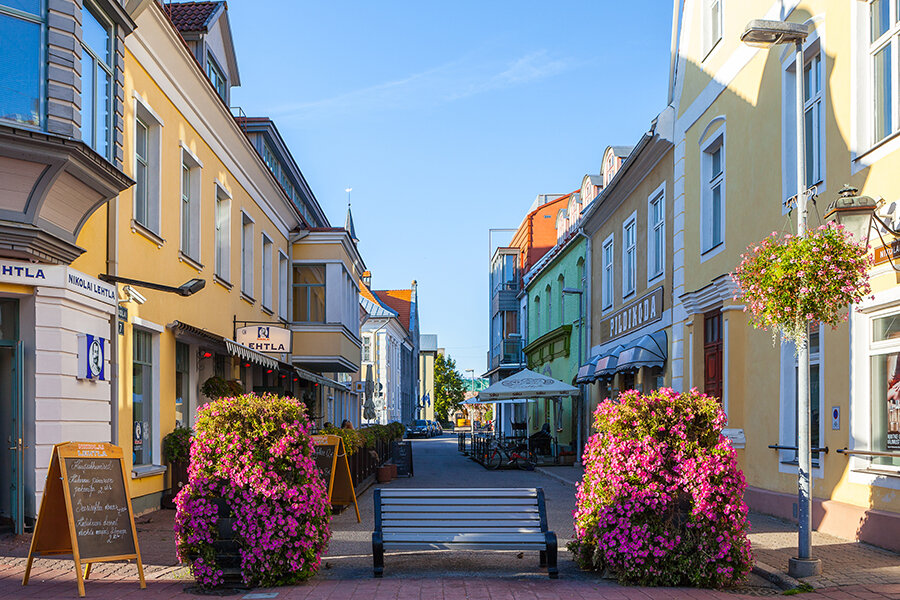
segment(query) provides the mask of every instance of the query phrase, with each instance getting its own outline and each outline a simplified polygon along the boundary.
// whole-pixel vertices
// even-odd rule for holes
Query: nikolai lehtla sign
[[[285,328],[268,326],[249,326],[237,329],[236,341],[240,344],[249,348],[260,352],[275,353],[286,353],[291,351],[291,331]]]

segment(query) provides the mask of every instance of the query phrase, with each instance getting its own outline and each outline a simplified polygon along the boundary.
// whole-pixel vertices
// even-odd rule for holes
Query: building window
[[[636,283],[636,216],[634,214],[623,224],[623,298],[635,293]]]
[[[703,151],[701,169],[702,176],[701,205],[702,241],[701,252],[705,253],[719,246],[724,242],[725,196],[725,160],[724,131],[707,143]]]
[[[111,118],[113,69],[112,26],[108,24],[91,9],[86,1],[82,7],[82,28],[83,32],[81,68],[82,124],[81,128],[83,141],[90,146],[99,154],[110,159],[110,150]]]
[[[210,53],[207,52],[207,61],[206,59],[207,73],[209,79],[217,93],[221,97],[223,101],[228,101],[228,87],[226,78],[223,72],[219,67],[215,60]]]
[[[182,147],[181,176],[181,252],[195,261],[200,262],[200,218],[201,196],[201,166],[198,160],[186,149]]]
[[[263,307],[271,310],[273,298],[273,242],[263,233],[262,240],[262,255],[261,259],[262,275],[262,279],[261,302]]]
[[[873,142],[877,142],[894,132],[894,115],[896,99],[892,81],[898,43],[898,33],[900,33],[900,26],[897,3],[892,0],[873,0],[870,4],[870,34],[869,53],[872,72],[873,126]]]
[[[705,58],[722,38],[722,0],[702,0],[705,3],[703,21],[704,19],[704,40],[703,54]]]
[[[814,31],[805,52],[803,73],[804,93],[804,112],[805,188],[817,186],[820,194],[824,191],[825,171],[825,134],[823,88],[827,80],[823,72],[823,62],[822,46]],[[796,143],[797,139],[796,106],[796,67],[793,59],[783,66],[782,88],[783,92],[782,113],[782,165],[783,199],[787,200],[797,195]],[[789,207],[785,204],[785,212]]]
[[[230,281],[230,243],[231,239],[230,232],[231,199],[223,187],[216,185],[215,243],[215,275],[224,282]]]
[[[286,320],[288,317],[288,311],[289,269],[288,258],[283,253],[279,252],[279,305],[278,314],[280,318]]]
[[[246,213],[242,213],[241,263],[242,274],[241,281],[241,289],[242,293],[253,298],[254,289],[253,283],[254,273],[253,269],[254,265],[253,246],[253,230],[254,222]]]
[[[614,285],[614,239],[612,235],[603,242],[602,250],[602,292],[603,308],[606,309],[613,307]]]
[[[549,332],[552,328],[552,293],[551,286],[548,284],[545,289],[545,296],[547,300],[545,319],[545,329]]]
[[[647,256],[648,282],[663,274],[665,261],[665,189],[664,185],[648,198],[648,249]]]
[[[362,362],[371,362],[371,336],[363,336],[362,355]]]
[[[535,325],[535,335],[540,336],[541,315],[541,308],[540,295],[534,297],[535,319],[534,323]]]
[[[808,381],[810,420],[810,447],[815,448],[820,447],[821,436],[820,425],[821,406],[823,397],[820,390],[821,384],[820,372],[821,358],[820,345],[821,331],[818,327],[809,331],[808,339],[809,359],[810,363]],[[793,413],[794,423],[794,444],[798,446],[799,396],[797,383],[798,369],[795,358],[794,401]],[[813,453],[813,460],[818,461],[820,455]]]
[[[134,171],[134,208],[133,217],[135,222],[158,235],[160,231],[160,184],[161,134],[162,120],[145,104],[136,96],[135,100]]]
[[[152,334],[138,329],[133,329],[133,391],[132,395],[133,411],[133,465],[139,465],[153,464],[152,448],[153,444],[153,393]]]
[[[294,265],[293,297],[293,321],[298,322],[325,323],[325,296],[326,292],[325,279],[325,265]]]
[[[892,314],[887,316],[872,319],[872,332],[869,352],[871,392],[871,431],[870,451],[900,453],[900,314]],[[893,467],[900,467],[900,457],[873,457],[872,464]]]
[[[42,42],[43,12],[40,0],[0,0],[0,39],[9,42],[2,45],[3,60],[0,64],[0,120],[36,127],[41,126],[44,73],[44,46]]]
[[[189,409],[190,371],[190,346],[182,342],[176,341],[175,352],[175,413],[176,427],[187,426],[186,417]]]
[[[565,298],[566,294],[562,291],[565,289],[565,282],[564,275],[560,274],[558,277],[559,301],[559,311],[560,325],[565,324]]]

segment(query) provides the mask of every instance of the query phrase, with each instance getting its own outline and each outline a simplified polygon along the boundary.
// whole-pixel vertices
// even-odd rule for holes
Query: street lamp
[[[561,292],[565,295],[577,295],[579,300],[578,333],[578,366],[580,367],[583,361],[582,353],[583,349],[582,343],[583,333],[583,302],[584,294],[583,289],[565,287]],[[581,395],[578,403],[578,407],[576,423],[576,447],[577,453],[576,464],[580,464],[581,453],[583,441],[582,431],[583,427],[585,399],[585,392],[583,384],[579,384]]]
[[[474,395],[470,397],[470,400],[474,397],[475,387],[474,369],[468,369],[464,370],[468,373],[472,373],[471,374],[472,389],[471,390],[473,394]]]
[[[798,556],[789,560],[789,574],[794,577],[805,577],[821,573],[821,560],[811,558],[811,464],[808,327],[805,327],[798,349],[798,425],[797,430],[798,446]],[[795,47],[796,119],[797,236],[805,236],[807,227],[807,196],[805,164],[805,122],[804,118],[803,43],[809,34],[809,28],[806,24],[767,20],[752,20],[741,37],[742,41],[751,46],[767,49],[779,44],[793,43]]]

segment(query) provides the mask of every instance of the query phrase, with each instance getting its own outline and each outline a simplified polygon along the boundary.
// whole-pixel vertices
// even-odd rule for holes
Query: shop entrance
[[[24,533],[24,470],[25,450],[23,353],[22,342],[18,340],[18,301],[8,299],[0,299],[0,416],[0,441],[3,445],[0,454],[0,527],[9,528],[17,534]]]

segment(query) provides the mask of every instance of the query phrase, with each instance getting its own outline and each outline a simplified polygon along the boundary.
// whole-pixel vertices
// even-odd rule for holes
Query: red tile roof
[[[412,289],[404,289],[402,290],[382,290],[372,291],[377,295],[381,302],[399,314],[399,318],[402,325],[409,331],[410,327],[410,320],[412,297]]]
[[[181,2],[164,4],[163,6],[170,18],[173,24],[181,32],[198,31],[202,32],[207,31],[210,17],[225,3],[221,1],[204,1],[202,2]]]

